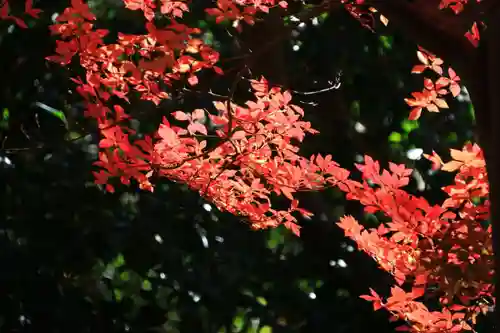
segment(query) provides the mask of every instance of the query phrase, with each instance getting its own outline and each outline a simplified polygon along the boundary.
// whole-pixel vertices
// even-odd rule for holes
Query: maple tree
[[[201,109],[176,111],[162,121],[155,133],[139,136],[128,124],[133,101],[144,100],[158,105],[169,98],[179,81],[191,87],[199,84],[201,72],[209,70],[225,75],[218,65],[220,54],[200,37],[201,30],[183,23],[183,17],[190,14],[189,1],[122,0],[127,10],[143,12],[147,34],[137,35],[119,33],[115,43],[104,42],[109,30],[95,28],[96,18],[88,4],[81,0],[74,0],[49,28],[57,39],[55,53],[46,59],[64,66],[77,61],[84,71],[84,76],[72,78],[78,92],[86,104],[85,116],[95,120],[101,136],[95,181],[110,192],[115,191],[116,179],[127,185],[134,181],[143,190],[154,191],[154,178],[161,177],[185,184],[224,211],[238,215],[256,230],[283,225],[299,236],[298,215],[311,216],[310,212],[300,207],[295,193],[335,187],[346,193],[347,199],[359,201],[368,213],[381,212],[388,220],[375,228],[366,228],[350,216],[344,216],[338,224],[357,245],[395,278],[396,284],[386,300],[375,292],[361,297],[372,302],[375,309],[385,308],[395,319],[406,322],[400,329],[418,332],[453,332],[472,330],[478,315],[489,312],[495,298],[495,272],[499,266],[493,254],[499,250],[498,177],[499,155],[495,150],[498,102],[495,77],[478,78],[476,66],[488,66],[494,74],[500,54],[497,39],[500,27],[499,6],[492,0],[475,1],[459,0],[425,1],[324,1],[322,6],[337,6],[346,10],[368,29],[376,29],[376,19],[383,24],[396,24],[413,36],[420,45],[417,54],[420,63],[411,70],[415,74],[433,73],[436,79],[425,77],[423,91],[413,93],[405,101],[411,108],[409,119],[418,119],[424,110],[435,112],[448,108],[445,95],[459,96],[462,74],[477,107],[479,144],[468,144],[460,150],[451,149],[451,161],[446,163],[435,153],[425,155],[437,170],[456,173],[454,183],[443,188],[448,197],[442,204],[434,205],[405,191],[412,170],[391,162],[387,171],[367,155],[357,167],[363,178],[358,182],[330,156],[314,155],[307,158],[299,154],[299,145],[307,134],[318,134],[304,118],[303,108],[293,104],[291,91],[271,85],[265,77],[237,78],[229,95],[214,102],[217,114]],[[231,21],[236,31],[241,31],[269,12],[277,9],[286,10],[290,4],[285,1],[265,0],[218,0],[213,8],[205,10],[216,22]],[[7,0],[0,4],[0,18],[12,21],[22,28],[28,28],[22,15],[37,18],[40,14],[31,0],[26,0],[24,13],[12,13]],[[254,99],[238,105],[232,98],[241,79],[249,80]],[[437,297],[441,307],[432,311],[424,303],[426,297]],[[278,209],[275,200],[279,195],[289,200],[288,208]],[[168,23],[161,25],[154,20],[160,15],[168,18]],[[458,68],[444,67],[444,59]]]

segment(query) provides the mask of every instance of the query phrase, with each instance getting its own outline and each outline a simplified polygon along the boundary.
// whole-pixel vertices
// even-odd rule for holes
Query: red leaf
[[[280,190],[282,194],[286,197],[291,200],[294,200],[293,194],[295,191],[294,189],[287,187],[281,187]]]
[[[460,94],[461,90],[460,86],[456,83],[452,82],[454,83],[451,83],[449,89],[453,96],[456,97]]]
[[[195,75],[193,75],[189,77],[188,80],[189,84],[192,86],[193,86],[199,83],[197,76]]]
[[[234,133],[231,138],[236,140],[243,139],[246,137],[246,132],[244,131],[238,131],[234,132]]]
[[[190,115],[185,113],[181,111],[176,111],[171,114],[175,117],[174,118],[180,121],[187,121],[191,119]]]
[[[437,112],[435,113],[439,112],[439,108],[434,104],[428,104],[426,107],[426,109],[430,112]]]
[[[203,124],[199,123],[190,123],[187,128],[190,133],[194,134],[197,132],[201,133],[202,134],[207,135],[208,133],[206,128]]]
[[[292,231],[296,236],[300,237],[300,225],[299,227],[296,223],[290,222],[285,222],[284,224],[286,228]]]
[[[279,6],[283,8],[287,8],[288,7],[288,3],[285,1],[280,1],[279,4]]]
[[[434,84],[431,79],[427,78],[425,78],[424,81],[424,87],[429,90],[434,90]]]
[[[416,65],[413,67],[411,72],[417,74],[423,73],[427,67],[426,65]]]
[[[478,47],[480,39],[480,35],[479,30],[476,22],[475,21],[471,29],[471,30],[466,33],[465,36],[471,43],[474,47]]]
[[[416,108],[412,109],[408,118],[410,120],[415,120],[419,119],[421,114],[422,108],[420,107],[418,108]]]
[[[205,117],[205,111],[201,109],[196,109],[192,112],[191,117],[193,121],[199,120],[203,120]]]

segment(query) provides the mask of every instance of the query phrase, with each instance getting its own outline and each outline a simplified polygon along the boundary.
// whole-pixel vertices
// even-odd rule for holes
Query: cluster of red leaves
[[[17,16],[12,15],[10,12],[10,8],[8,0],[0,0],[0,19],[5,20],[11,20],[15,22],[19,26],[23,28],[28,28],[28,27],[23,19]],[[33,0],[25,0],[25,4],[24,13],[34,18],[38,18],[38,14],[42,11],[33,7]]]
[[[205,68],[211,68],[222,74],[220,69],[213,65],[219,60],[219,54],[193,35],[200,34],[200,30],[178,23],[173,18],[167,27],[160,29],[151,22],[146,23],[147,35],[128,35],[119,33],[117,44],[104,44],[103,39],[108,33],[106,29],[93,30],[93,22],[96,18],[82,0],[72,0],[72,7],[67,8],[57,19],[57,23],[51,26],[52,33],[61,36],[62,40],[57,40],[56,55],[47,58],[63,65],[69,64],[75,55],[79,56],[80,64],[87,71],[85,81],[78,79],[80,93],[91,103],[95,105],[92,115],[97,119],[103,120],[109,112],[101,105],[113,95],[127,102],[129,101],[127,96],[132,91],[139,94],[141,98],[159,104],[161,100],[169,97],[160,84],[168,86],[175,80],[179,80],[186,76],[191,85],[197,84],[198,80],[195,73]]]
[[[430,112],[439,112],[439,109],[448,108],[448,105],[443,97],[449,93],[455,97],[459,95],[460,91],[460,78],[452,68],[448,68],[448,77],[444,76],[442,65],[444,61],[419,46],[417,53],[419,59],[422,64],[413,67],[412,73],[422,73],[427,69],[429,69],[439,76],[435,82],[428,78],[424,78],[424,88],[422,92],[412,92],[413,98],[409,98],[405,99],[406,103],[412,108],[409,118],[411,120],[415,120],[419,118],[423,109],[427,109]],[[464,10],[464,5],[468,4],[468,0],[441,0],[440,9],[448,8],[452,9],[454,13],[458,15]],[[471,30],[465,33],[465,37],[477,48],[480,40],[480,34],[477,22],[474,22]],[[476,0],[478,3],[482,0]]]
[[[461,13],[464,9],[464,7],[470,0],[442,0],[439,7],[440,9],[449,8],[457,15]],[[471,30],[465,33],[465,37],[476,47],[478,47],[480,39],[480,34],[477,22],[474,22],[471,28]],[[482,0],[476,0],[479,4]]]
[[[312,215],[298,206],[294,192],[336,186],[351,200],[359,201],[368,213],[382,215],[388,220],[375,228],[365,228],[350,216],[343,217],[338,224],[357,245],[376,260],[383,269],[393,274],[397,284],[385,300],[374,291],[362,298],[372,301],[375,309],[385,308],[395,319],[408,322],[402,329],[418,332],[454,332],[471,329],[478,314],[488,311],[488,303],[492,302],[493,284],[491,228],[488,224],[489,209],[487,176],[482,152],[477,145],[467,145],[462,151],[451,150],[452,161],[445,164],[437,154],[426,155],[436,169],[456,173],[454,184],[443,188],[449,197],[440,205],[432,205],[422,198],[411,195],[402,189],[408,183],[412,170],[391,163],[388,170],[381,170],[379,163],[368,157],[356,167],[362,174],[362,181],[356,181],[329,156],[318,155],[306,158],[298,154],[298,145],[306,134],[318,133],[303,119],[303,109],[291,103],[292,97],[289,92],[269,87],[265,79],[251,81],[255,99],[239,106],[230,100],[215,102],[216,115],[205,110],[175,111],[170,116],[186,126],[174,126],[165,118],[155,134],[139,136],[127,125],[128,116],[126,109],[135,97],[158,104],[169,97],[167,90],[172,82],[186,79],[191,86],[197,84],[197,72],[208,67],[222,74],[216,63],[220,55],[196,37],[201,31],[177,22],[189,9],[189,1],[122,0],[129,10],[142,10],[146,19],[147,35],[119,35],[116,44],[105,44],[103,39],[109,31],[94,28],[95,16],[83,0],[72,0],[71,4],[50,28],[58,36],[56,55],[47,58],[66,66],[77,57],[86,74],[84,79],[76,78],[77,90],[86,101],[86,116],[96,119],[101,134],[99,160],[94,164],[101,169],[95,173],[96,183],[113,192],[112,178],[119,178],[123,185],[135,180],[142,189],[153,190],[151,178],[155,175],[185,184],[212,202],[220,209],[246,218],[255,229],[284,225],[299,235],[296,214]],[[460,79],[450,67],[443,77],[442,60],[420,48],[417,54],[422,64],[413,67],[414,74],[430,69],[440,76],[436,82],[425,77],[424,90],[406,101],[413,109],[410,118],[417,119],[424,108],[432,112],[448,107],[443,97],[449,93],[458,96]],[[218,20],[252,23],[257,12],[266,13],[275,6],[287,7],[286,1],[268,0],[217,0],[217,7],[206,10]],[[342,1],[351,14],[361,19],[363,0]],[[11,15],[6,0],[0,5],[0,18],[14,20],[19,26],[25,26],[24,21]],[[458,14],[467,0],[442,0],[441,8],[449,7]],[[159,29],[153,22],[159,4],[160,13],[170,18],[168,26]],[[276,209],[272,199],[273,195],[286,197],[290,203],[287,209]],[[441,311],[429,310],[424,303],[426,297],[434,297],[440,301]],[[39,11],[32,8],[32,0],[26,0],[26,14],[36,17]],[[479,38],[476,25],[471,35],[476,42]],[[208,137],[218,141],[209,147]]]
[[[182,1],[160,0],[160,10],[161,14],[179,18],[183,17],[183,12],[189,12],[189,6],[188,8],[189,1]],[[131,10],[142,10],[146,19],[149,21],[153,20],[155,16],[155,9],[157,8],[156,1],[152,0],[123,0],[125,7]]]
[[[450,66],[447,71],[448,77],[444,76],[443,66],[443,60],[420,47],[416,54],[421,63],[413,67],[412,72],[420,74],[429,69],[439,76],[436,82],[429,78],[424,78],[424,88],[422,92],[412,92],[413,98],[409,98],[405,99],[406,103],[412,108],[409,118],[411,120],[415,120],[419,118],[424,108],[431,112],[439,112],[439,109],[448,108],[448,104],[443,97],[450,93],[455,97],[459,95],[461,89],[459,84],[460,78]]]
[[[365,164],[356,166],[362,172],[363,182],[344,181],[348,188],[347,197],[363,204],[367,213],[381,212],[389,221],[374,228],[366,229],[350,216],[343,217],[338,224],[357,244],[359,248],[373,257],[383,269],[393,274],[398,285],[392,288],[390,297],[385,301],[372,289],[371,295],[362,297],[373,302],[375,309],[384,308],[392,313],[394,320],[404,320],[409,324],[400,328],[417,332],[452,332],[471,330],[478,314],[487,312],[493,289],[493,259],[491,229],[487,222],[489,215],[488,186],[485,164],[482,152],[477,145],[466,145],[462,151],[451,150],[452,161],[444,164],[437,154],[425,156],[432,161],[435,168],[450,172],[457,171],[454,184],[442,189],[450,196],[442,204],[432,206],[423,198],[412,196],[400,188],[408,183],[411,170],[390,163],[390,170],[381,171],[378,163],[366,156]],[[430,311],[420,299],[425,294],[426,298],[438,297],[442,311]]]
[[[87,101],[86,115],[96,119],[103,137],[99,144],[101,149],[97,165],[101,170],[95,173],[96,183],[105,185],[108,191],[114,190],[108,178],[119,177],[122,183],[127,184],[134,179],[142,189],[154,190],[149,178],[155,175],[184,183],[216,204],[218,208],[247,218],[255,229],[283,224],[298,234],[298,227],[293,212],[309,213],[300,209],[292,193],[303,189],[316,190],[345,177],[345,172],[329,159],[318,156],[308,159],[297,155],[298,148],[291,141],[301,141],[306,133],[315,133],[308,122],[301,121],[304,112],[297,106],[290,104],[291,95],[278,89],[269,89],[265,80],[252,82],[257,100],[243,106],[219,102],[215,104],[220,114],[205,116],[205,110],[196,110],[190,114],[178,110],[172,114],[175,119],[189,123],[186,128],[171,126],[166,118],[155,134],[131,141],[135,132],[121,122],[129,117],[121,105],[107,106],[114,96],[128,103],[132,92],[157,104],[169,95],[159,87],[158,81],[168,85],[173,80],[179,80],[187,73],[190,84],[196,84],[194,73],[204,68],[217,68],[213,65],[218,59],[218,54],[199,40],[191,37],[197,30],[175,22],[173,18],[167,29],[159,29],[150,22],[146,24],[149,35],[119,35],[117,44],[105,45],[102,39],[108,31],[92,29],[95,17],[81,0],[72,0],[72,7],[67,8],[51,28],[54,34],[59,34],[63,39],[57,41],[57,55],[48,58],[66,66],[76,54],[86,72],[85,80],[75,79],[79,92]],[[269,196],[273,193],[286,196],[292,201],[288,210],[273,209]],[[220,142],[209,150],[206,140],[210,125]],[[133,9],[142,9],[148,19],[148,2],[135,2]],[[187,53],[200,55],[197,60]],[[142,58],[138,61],[132,58],[138,54]]]
[[[371,30],[374,30],[375,21],[373,13],[377,13],[377,9],[372,7],[366,6],[365,0],[339,0],[344,4],[344,8],[365,27]],[[449,8],[457,15],[461,13],[464,9],[464,7],[470,0],[441,0],[439,7],[440,10]],[[480,30],[477,22],[474,22],[470,30],[465,33],[464,35],[474,47],[478,47],[480,39]],[[388,19],[384,16],[380,14],[380,20],[384,25],[388,25]],[[482,0],[476,0],[479,4]]]
[[[453,10],[455,14],[459,14],[460,13],[464,10],[464,6],[468,3],[469,0],[441,0],[441,2],[439,6],[440,9],[449,8]],[[475,1],[479,2],[482,0],[477,0]]]
[[[298,202],[293,196],[294,192],[305,190],[316,190],[329,186],[333,186],[347,178],[348,172],[340,167],[328,156],[324,159],[320,154],[307,159],[297,154],[298,148],[293,142],[301,142],[307,133],[317,133],[310,126],[309,122],[302,121],[303,112],[301,108],[290,103],[291,99],[290,93],[276,88],[268,89],[266,80],[252,81],[254,89],[256,101],[248,101],[245,106],[236,105],[232,103],[214,102],[219,112],[216,116],[209,113],[208,118],[215,127],[215,134],[221,141],[214,149],[206,149],[206,142],[192,136],[182,137],[193,132],[207,133],[207,128],[198,122],[197,127],[192,127],[194,121],[204,118],[204,112],[198,109],[190,115],[179,110],[173,114],[176,119],[190,123],[187,128],[171,127],[166,120],[159,130],[160,140],[154,146],[154,163],[169,166],[158,171],[161,175],[173,180],[182,182],[216,204],[218,208],[247,218],[255,229],[271,227],[283,224],[298,235],[299,231],[294,213],[311,214],[298,207]],[[285,196],[292,202],[286,211],[274,209],[270,198],[272,193]]]
[[[242,21],[252,25],[255,23],[255,15],[259,12],[268,13],[271,8],[278,6],[282,8],[287,8],[288,4],[286,1],[270,0],[217,0],[217,8],[210,8],[205,11],[210,15],[216,17],[216,22],[219,23],[225,20],[233,21],[235,24],[234,26],[240,31],[242,26],[238,23]]]

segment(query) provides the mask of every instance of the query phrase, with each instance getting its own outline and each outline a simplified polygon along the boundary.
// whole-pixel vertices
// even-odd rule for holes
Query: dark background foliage
[[[92,163],[96,157],[98,137],[93,123],[83,118],[83,106],[69,77],[82,72],[76,62],[66,69],[43,60],[54,51],[54,40],[47,29],[55,13],[60,13],[69,1],[35,1],[44,11],[40,20],[27,21],[31,28],[23,30],[6,21],[0,22],[0,139],[2,143],[0,154],[0,332],[341,332],[394,331],[384,312],[373,312],[370,304],[358,298],[372,287],[386,293],[392,280],[367,256],[359,252],[335,225],[339,217],[349,213],[370,224],[379,223],[380,216],[364,215],[359,203],[347,202],[337,190],[301,194],[301,200],[316,216],[303,222],[302,237],[298,239],[282,228],[256,232],[233,216],[222,213],[183,186],[160,179],[153,194],[122,186],[115,194],[105,193],[92,182]],[[403,100],[411,91],[422,89],[422,78],[409,75],[415,61],[416,46],[389,28],[379,26],[376,34],[366,29],[344,11],[327,11],[301,21],[272,14],[239,36],[232,34],[231,25],[217,25],[202,12],[211,3],[196,0],[185,21],[206,31],[202,38],[216,47],[227,60],[221,63],[227,75],[220,77],[207,73],[201,75],[201,85],[188,89],[180,82],[173,99],[157,107],[146,102],[132,105],[137,128],[153,132],[162,116],[176,110],[210,106],[214,98],[207,90],[226,95],[239,69],[246,65],[255,77],[262,73],[274,83],[296,91],[294,101],[306,109],[306,117],[322,134],[307,139],[303,147],[304,154],[329,153],[348,170],[367,153],[383,162],[394,161],[416,168],[410,190],[436,203],[443,198],[440,188],[451,176],[429,173],[429,164],[418,158],[421,151],[443,153],[472,139],[471,126],[473,115],[465,93],[462,102],[449,103],[454,113],[426,114],[418,123],[405,120],[409,111]],[[140,33],[144,23],[140,13],[124,10],[118,1],[91,1],[101,26],[115,32]],[[240,102],[248,98],[248,82],[242,81],[233,99]],[[305,5],[293,3],[290,10],[302,11]],[[342,83],[339,89],[326,89],[338,80]]]

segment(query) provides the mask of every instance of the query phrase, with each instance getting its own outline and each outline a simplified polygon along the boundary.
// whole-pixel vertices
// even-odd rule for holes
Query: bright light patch
[[[347,266],[347,264],[343,259],[339,259],[337,262],[339,266],[339,267],[344,268],[348,267]]]
[[[365,133],[366,131],[366,126],[365,126],[361,123],[360,122],[356,122],[354,126],[356,132],[361,133]]]
[[[423,149],[419,148],[414,148],[407,151],[407,158],[411,160],[417,160],[421,159],[423,153]]]
[[[163,242],[163,240],[161,236],[157,234],[154,236],[155,241],[159,243],[160,244],[164,243]]]

